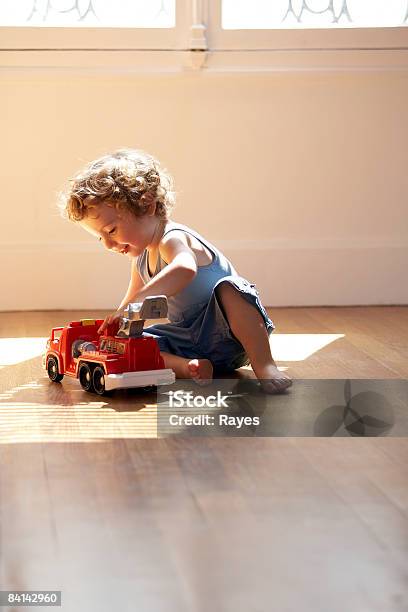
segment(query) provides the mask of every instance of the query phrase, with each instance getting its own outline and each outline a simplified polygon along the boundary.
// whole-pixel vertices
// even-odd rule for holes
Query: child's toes
[[[292,379],[291,379],[288,377],[284,376],[284,377],[278,379],[278,380],[280,387],[284,388],[285,389],[290,387],[293,383]]]
[[[194,359],[189,361],[188,366],[188,370],[191,377],[192,378],[197,378],[199,375],[199,363],[198,359]]]
[[[198,361],[200,366],[199,370],[200,374],[200,378],[204,380],[206,384],[212,381],[213,375],[213,367],[211,362],[207,359],[203,359]]]
[[[263,391],[270,394],[276,394],[284,392],[288,388],[292,385],[292,380],[289,378],[273,378],[275,379],[263,380],[260,381]]]
[[[261,382],[260,380],[261,387],[264,392],[270,394],[275,394],[279,393],[279,390],[277,386],[271,381],[266,380],[262,380]]]
[[[189,373],[191,378],[198,384],[202,386],[211,383],[213,374],[213,369],[212,365],[210,361],[206,359],[192,359],[188,364]]]

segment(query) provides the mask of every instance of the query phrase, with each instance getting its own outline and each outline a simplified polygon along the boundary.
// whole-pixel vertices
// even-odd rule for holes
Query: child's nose
[[[110,250],[116,245],[116,241],[109,237],[105,237],[104,240],[104,247]]]

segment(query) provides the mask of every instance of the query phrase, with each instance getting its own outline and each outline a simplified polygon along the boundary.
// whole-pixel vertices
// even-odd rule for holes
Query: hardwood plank
[[[408,330],[404,335],[399,329],[395,329],[390,321],[384,321],[381,316],[374,318],[374,314],[370,314],[370,309],[345,309],[341,312],[328,308],[314,308],[311,316],[328,325],[331,328],[344,326],[348,342],[362,353],[367,356],[367,363],[377,362],[377,367],[372,366],[372,378],[388,378],[385,372],[390,371],[393,377],[407,378],[408,374]],[[350,358],[353,355],[350,350]]]
[[[0,463],[2,467],[0,474],[1,558],[3,589],[59,589],[61,582],[60,570],[57,562],[59,551],[59,547],[52,515],[52,501],[47,484],[46,471],[41,444],[25,445],[8,445],[0,444]]]

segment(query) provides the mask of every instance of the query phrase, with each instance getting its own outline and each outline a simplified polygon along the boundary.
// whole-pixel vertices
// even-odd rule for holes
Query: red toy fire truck
[[[43,360],[43,364],[51,381],[60,382],[65,375],[78,379],[84,390],[102,395],[107,391],[119,388],[146,387],[171,384],[176,380],[173,370],[165,368],[156,339],[144,333],[143,328],[146,319],[163,318],[167,317],[167,300],[165,296],[147,297],[142,303],[129,304],[122,319],[108,326],[101,336],[97,331],[104,320],[86,319],[71,322],[65,327],[53,328],[47,343],[47,348]]]

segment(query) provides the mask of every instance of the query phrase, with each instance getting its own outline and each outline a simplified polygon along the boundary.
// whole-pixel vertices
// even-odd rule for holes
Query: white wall
[[[256,282],[265,305],[323,305],[408,303],[406,275],[408,248],[406,202],[408,190],[407,156],[408,118],[408,72],[358,72],[234,74],[199,73],[98,75],[32,71],[7,71],[0,82],[0,123],[3,145],[0,152],[2,174],[0,268],[2,283],[0,310],[116,307],[127,285],[129,261],[109,253],[79,228],[60,219],[54,205],[59,188],[87,161],[119,146],[136,146],[157,155],[174,176],[179,194],[174,219],[195,228],[229,255],[240,273]]]

